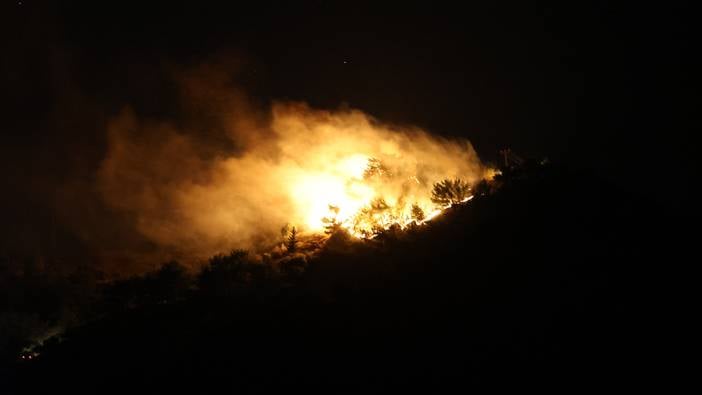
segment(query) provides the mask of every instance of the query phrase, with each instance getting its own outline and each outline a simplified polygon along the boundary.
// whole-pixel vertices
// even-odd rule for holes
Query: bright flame
[[[290,195],[303,214],[305,229],[314,232],[324,231],[333,223],[345,229],[353,236],[366,238],[373,237],[378,231],[396,225],[403,229],[412,223],[422,224],[436,217],[447,207],[437,208],[431,201],[430,184],[424,185],[415,174],[397,181],[395,174],[403,173],[404,169],[389,169],[380,161],[365,154],[356,153],[339,159],[336,163],[331,163],[326,172],[311,172],[301,173],[291,185]],[[471,199],[472,195],[460,200],[465,202]]]
[[[330,216],[330,206],[338,208],[335,218],[350,218],[364,206],[369,203],[375,194],[374,190],[354,176],[346,176],[339,174],[314,173],[301,175],[299,179],[291,185],[291,196],[295,196],[295,201],[303,213],[304,223],[310,231],[321,231],[325,229],[322,219]]]

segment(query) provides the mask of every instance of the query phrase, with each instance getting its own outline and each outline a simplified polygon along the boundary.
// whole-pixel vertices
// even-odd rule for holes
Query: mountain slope
[[[660,311],[661,302],[651,291],[651,284],[665,281],[656,263],[671,257],[668,247],[673,241],[652,230],[669,226],[650,206],[587,175],[557,167],[545,167],[506,177],[500,190],[452,208],[423,227],[398,232],[388,231],[371,241],[360,241],[335,234],[319,252],[301,265],[305,268],[280,277],[249,281],[222,294],[201,289],[170,303],[151,303],[113,313],[67,333],[63,342],[44,346],[35,362],[19,364],[14,371],[16,387],[69,387],[76,391],[114,383],[129,386],[144,382],[158,390],[184,390],[223,386],[248,393],[303,389],[309,392],[335,393],[415,390],[439,392],[479,385],[517,387],[530,384],[577,388],[615,383],[625,385],[642,374],[659,373],[661,345],[650,340],[655,327],[650,322]]]

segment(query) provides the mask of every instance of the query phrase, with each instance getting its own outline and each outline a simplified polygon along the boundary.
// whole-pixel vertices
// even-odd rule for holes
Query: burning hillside
[[[216,154],[188,132],[169,125],[141,122],[127,113],[111,123],[109,150],[100,170],[100,189],[105,200],[114,209],[131,214],[138,232],[157,245],[184,255],[204,256],[236,246],[251,248],[275,238],[282,225],[294,226],[304,235],[344,228],[356,237],[372,237],[379,229],[425,222],[450,204],[470,199],[470,185],[490,175],[468,141],[452,141],[437,137],[415,128],[400,128],[382,124],[360,111],[346,110],[335,112],[315,110],[303,105],[279,105],[274,106],[269,117],[229,116],[223,123],[234,150],[228,151],[217,150]]]

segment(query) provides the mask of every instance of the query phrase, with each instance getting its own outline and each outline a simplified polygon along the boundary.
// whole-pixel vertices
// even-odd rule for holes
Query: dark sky
[[[593,170],[638,193],[673,208],[693,202],[692,189],[694,147],[689,140],[693,130],[699,130],[699,117],[693,117],[693,106],[700,102],[694,87],[691,61],[694,55],[691,11],[685,6],[612,6],[606,2],[535,4],[468,5],[461,9],[426,1],[418,3],[400,2],[381,6],[373,2],[256,2],[252,5],[218,2],[38,2],[29,0],[4,2],[0,13],[3,51],[0,61],[3,107],[2,165],[10,187],[2,200],[11,220],[23,221],[20,212],[51,193],[52,186],[72,177],[88,177],[104,153],[104,125],[127,104],[143,117],[177,118],[173,84],[165,72],[170,66],[187,67],[219,57],[234,55],[246,63],[237,78],[255,102],[264,106],[274,100],[300,100],[330,110],[344,103],[390,122],[418,125],[439,134],[469,138],[483,158],[494,161],[498,148],[508,146],[524,157],[548,157]]]

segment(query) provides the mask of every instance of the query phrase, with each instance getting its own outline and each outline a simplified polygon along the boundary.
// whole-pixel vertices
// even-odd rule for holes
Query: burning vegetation
[[[420,225],[430,220],[452,205],[470,200],[472,197],[470,184],[459,179],[447,179],[434,183],[430,193],[416,176],[409,176],[401,186],[399,196],[389,196],[388,201],[382,193],[384,183],[394,183],[393,174],[379,159],[370,158],[361,178],[352,177],[344,184],[349,186],[348,191],[338,202],[328,204],[328,215],[318,220],[316,217],[309,218],[310,229],[314,230],[318,228],[318,221],[321,220],[325,233],[330,234],[342,230],[358,238],[373,238],[379,233],[394,226],[403,229],[411,225]],[[368,191],[367,195],[355,200],[354,188]],[[415,193],[407,193],[413,189]]]
[[[358,238],[374,238],[380,231],[395,227],[404,228],[429,221],[447,207],[472,198],[471,187],[492,174],[492,170],[483,166],[468,140],[446,140],[415,128],[385,125],[357,110],[321,111],[298,104],[276,104],[268,118],[237,114],[237,122],[223,121],[235,151],[213,150],[200,140],[189,137],[188,131],[137,120],[134,115],[126,113],[111,124],[108,154],[99,172],[100,189],[107,204],[121,212],[130,214],[138,232],[163,249],[174,251],[177,259],[200,258],[231,248],[267,250],[284,224],[295,231],[294,239],[343,230]],[[159,136],[146,142],[143,136]]]
[[[485,171],[468,141],[454,142],[435,137],[418,130],[399,130],[381,125],[358,111],[326,113],[298,107],[279,110],[274,125],[280,132],[284,152],[289,144],[302,152],[300,156],[290,156],[295,175],[289,184],[288,197],[293,206],[294,226],[305,233],[333,232],[342,229],[359,238],[371,238],[379,232],[393,226],[404,228],[412,224],[420,224],[436,216],[442,209],[470,198],[470,183],[485,178]],[[293,134],[287,131],[301,128]]]

